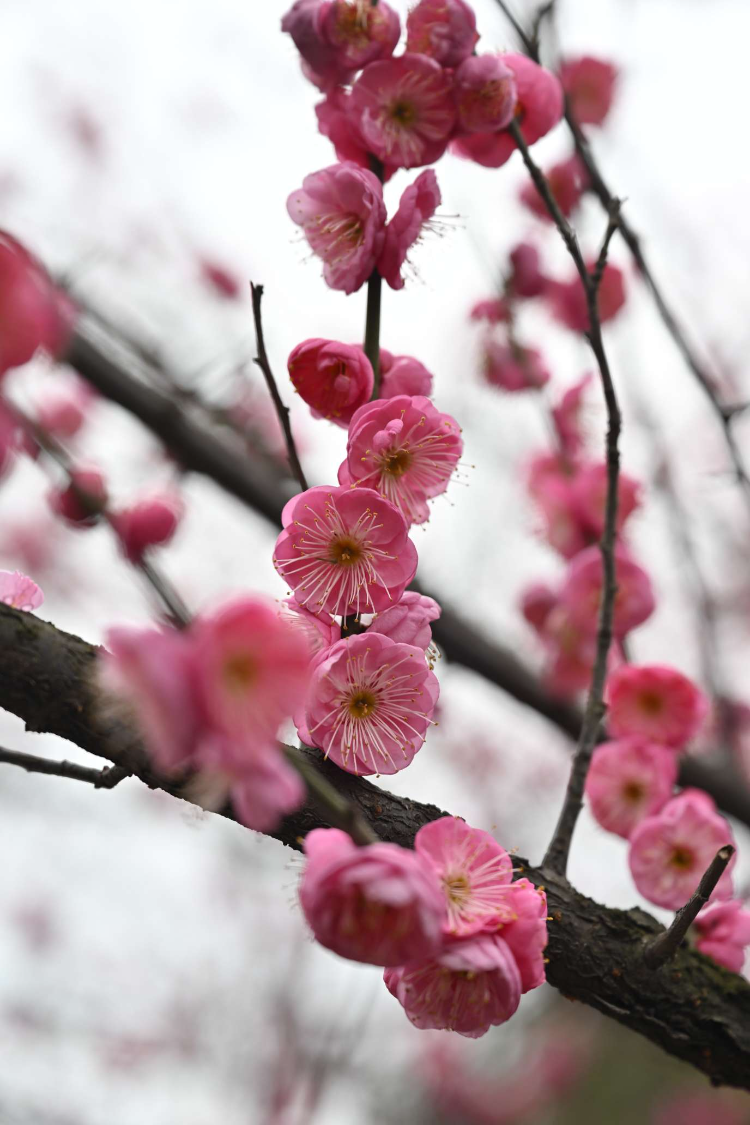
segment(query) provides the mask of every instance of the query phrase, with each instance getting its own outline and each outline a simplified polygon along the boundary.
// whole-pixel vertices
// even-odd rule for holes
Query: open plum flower
[[[599,125],[603,124],[611,109],[619,76],[617,67],[606,61],[590,56],[582,56],[563,61],[559,68],[559,77],[565,92],[570,111],[578,123]]]
[[[306,918],[316,938],[322,945],[343,957],[379,966],[393,966],[430,956],[440,945],[445,908],[443,896],[433,870],[413,851],[386,842],[357,847],[346,833],[336,829],[315,829],[306,836],[304,844],[307,861],[299,889],[300,901]]]
[[[43,592],[35,582],[30,578],[17,571],[13,572],[0,569],[0,603],[26,612],[30,612],[40,607],[44,600]]]
[[[514,72],[499,55],[482,55],[468,58],[461,63],[454,76],[454,90],[459,130],[468,133],[483,133],[500,131],[508,126],[514,116],[517,100],[517,90]]]
[[[390,56],[398,43],[400,32],[400,22],[397,13],[383,0],[374,5],[368,0],[333,0],[322,5],[321,33],[336,53],[337,60],[342,67],[349,70],[357,70],[379,59]]]
[[[431,170],[426,170],[419,175],[413,184],[409,185],[402,194],[398,209],[386,227],[383,247],[377,265],[378,271],[394,291],[403,288],[404,282],[401,272],[410,250],[419,240],[424,229],[428,225],[441,201],[441,196],[435,173]]]
[[[372,489],[317,486],[294,497],[282,511],[283,530],[276,543],[274,563],[277,570],[293,589],[298,603],[316,613],[339,615],[377,613],[398,600],[416,573],[417,551],[408,536],[408,527],[402,513]]]
[[[382,634],[366,632],[341,641],[321,656],[315,665],[307,695],[304,724],[299,727],[300,738],[310,745],[319,747],[326,756],[348,772],[361,775],[393,774],[405,768],[423,745],[440,694],[437,679],[429,668],[422,648],[397,642]]]
[[[18,241],[5,231],[0,231],[0,379],[9,370],[27,364],[40,348],[57,358],[64,350],[73,322],[73,308],[61,292],[56,288],[44,269]]]
[[[340,485],[363,485],[378,492],[399,509],[408,523],[424,523],[429,517],[428,500],[444,492],[462,454],[463,444],[457,422],[449,415],[439,412],[428,398],[398,396],[385,400],[377,400],[360,408],[351,420],[347,445],[347,457],[338,470]]]
[[[687,677],[676,669],[661,665],[624,665],[611,674],[606,684],[605,697],[609,708],[607,721],[610,732],[617,737],[636,735],[680,750],[697,734],[709,712],[709,702],[704,693]]]
[[[671,797],[677,777],[677,762],[674,753],[664,746],[638,738],[626,738],[602,744],[595,749],[586,779],[585,790],[595,819],[605,829],[627,839],[643,819],[660,811]]]
[[[408,52],[429,56],[444,67],[455,68],[464,60],[470,57],[479,38],[476,28],[476,18],[473,9],[463,0],[420,0],[409,12],[406,23]]]
[[[747,947],[750,943],[750,910],[737,899],[726,902],[710,904],[699,913],[693,924],[691,936],[697,949],[731,971],[740,973],[743,969]]]

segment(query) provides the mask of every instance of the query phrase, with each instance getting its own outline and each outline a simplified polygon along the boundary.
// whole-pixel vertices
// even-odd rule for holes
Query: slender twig
[[[299,459],[291,427],[289,408],[285,406],[280,396],[267,354],[262,324],[261,305],[264,287],[251,282],[252,305],[256,337],[257,355],[254,361],[263,374],[284,434],[289,462],[292,473],[300,485],[301,491],[307,491],[308,484]]]
[[[380,367],[380,334],[382,290],[382,278],[376,267],[370,276],[367,286],[367,297],[364,345],[364,352],[371,364],[374,376],[373,391],[370,399],[375,400],[380,397],[381,374]],[[369,159],[370,169],[382,183],[384,179],[384,164],[377,158],[370,153]]]
[[[556,828],[544,859],[544,866],[560,875],[565,875],[572,837],[582,804],[585,781],[604,713],[603,694],[609,650],[612,642],[616,576],[615,544],[618,500],[620,411],[603,341],[598,306],[598,292],[611,240],[619,224],[619,204],[613,200],[607,228],[594,269],[588,270],[575,233],[563,215],[543,174],[531,156],[518,124],[514,120],[510,130],[529,173],[575,264],[586,298],[589,323],[587,338],[598,365],[608,417],[606,444],[607,489],[603,532],[600,543],[603,576],[595,658],[591,684],[564,802]]]
[[[112,789],[126,777],[130,776],[129,772],[121,767],[116,766],[100,769],[86,767],[66,761],[58,761],[44,758],[39,756],[10,750],[0,747],[0,764],[12,765],[33,773],[58,776],[91,784],[96,788]]]
[[[115,521],[106,504],[86,491],[77,481],[73,462],[67,451],[58,440],[7,398],[0,396],[4,405],[15,418],[24,431],[35,443],[39,449],[62,469],[66,476],[70,487],[77,501],[89,516],[103,519],[111,529],[115,537],[118,538]],[[186,628],[190,623],[190,614],[179,594],[166,577],[153,563],[142,557],[133,564],[143,575],[160,600],[173,624],[178,628]]]
[[[378,842],[380,839],[356,807],[334,788],[316,768],[294,747],[283,745],[282,750],[289,764],[298,772],[305,784],[309,794],[332,825],[341,829],[349,834],[355,844],[362,846]]]
[[[644,956],[646,964],[651,968],[656,968],[674,956],[692,923],[702,908],[706,905],[731,859],[735,850],[732,845],[726,845],[719,850],[704,874],[695,892],[686,904],[678,911],[668,929],[646,944]]]
[[[657,281],[643,250],[640,237],[626,218],[621,217],[619,227],[622,236],[650,292],[659,316],[688,368],[706,395],[723,431],[725,443],[733,468],[736,481],[740,485],[746,504],[750,510],[750,477],[744,463],[732,426],[736,412],[731,406],[723,403],[717,390],[715,378],[707,371],[688,338],[674,310]],[[591,148],[589,140],[573,114],[570,106],[566,104],[564,116],[578,156],[586,169],[590,190],[596,195],[605,211],[610,212],[616,198],[606,183]],[[526,54],[535,62],[540,63],[539,37],[526,33],[504,0],[495,0],[512,26]]]

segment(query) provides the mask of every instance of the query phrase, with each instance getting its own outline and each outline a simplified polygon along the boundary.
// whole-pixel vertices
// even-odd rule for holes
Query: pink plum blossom
[[[582,526],[591,539],[598,540],[603,532],[607,490],[607,468],[605,462],[592,462],[577,467],[570,484],[572,501],[577,511]],[[631,515],[639,508],[641,501],[641,483],[622,471],[618,475],[618,490],[617,529],[621,530]]]
[[[300,775],[277,753],[270,751],[261,757],[254,759],[251,765],[235,767],[235,773],[229,773],[228,786],[232,804],[239,821],[255,831],[267,833],[276,829],[282,817],[298,809],[304,802],[306,791]]]
[[[395,11],[382,0],[375,6],[369,0],[334,0],[323,5],[324,11],[321,20],[322,35],[335,50],[337,59],[342,68],[357,70],[376,60],[392,55],[400,35],[400,21]]]
[[[741,972],[744,964],[746,947],[750,944],[750,911],[737,899],[726,902],[709,905],[699,913],[692,926],[692,935],[695,946],[698,950],[733,972]]]
[[[476,18],[473,9],[463,0],[420,0],[409,12],[406,23],[407,33],[407,51],[429,56],[445,67],[454,68],[471,55],[479,38],[476,28]]]
[[[70,525],[79,529],[93,527],[107,503],[108,493],[103,475],[99,469],[93,466],[79,466],[70,473],[70,483],[64,487],[51,490],[47,497],[53,512]]]
[[[454,76],[454,92],[459,128],[463,133],[495,132],[506,128],[513,118],[516,109],[517,93],[514,71],[503,61],[502,56],[489,54],[467,58],[460,64]]]
[[[330,4],[315,0],[296,0],[281,22],[282,31],[290,34],[301,56],[303,72],[308,79],[322,91],[326,91],[340,83],[344,84],[351,80],[356,67],[346,66],[345,56],[327,37],[324,32],[323,21]]]
[[[69,439],[77,435],[85,423],[90,405],[94,395],[91,389],[78,378],[65,388],[47,390],[36,406],[36,420],[45,432],[62,439]]]
[[[346,614],[375,613],[398,601],[416,572],[417,552],[408,535],[408,527],[402,513],[372,489],[318,486],[296,496],[286,505],[282,513],[283,530],[276,543],[273,565],[294,591],[299,604],[317,613]]]
[[[538,492],[534,497],[542,518],[542,533],[547,542],[566,559],[572,559],[590,544],[591,538],[582,525],[572,491],[570,480],[563,476],[550,476],[545,478]]]
[[[573,331],[580,333],[587,333],[590,327],[588,310],[586,297],[580,277],[575,272],[566,283],[549,279],[545,291],[545,297],[549,300],[551,313],[559,322]],[[597,295],[599,320],[604,325],[616,316],[625,304],[626,296],[624,274],[615,264],[608,262],[604,267]],[[595,268],[595,261],[589,261],[586,266],[591,273]]]
[[[450,79],[438,64],[426,56],[407,54],[396,58],[373,63],[366,67],[354,83],[348,109],[369,151],[385,163],[408,168],[434,163],[444,153],[455,124],[455,110],[452,97]]]
[[[582,630],[572,619],[565,606],[557,605],[545,623],[545,639],[548,651],[548,656],[545,672],[545,679],[551,691],[562,696],[570,696],[589,688],[596,651],[596,635],[589,629]]]
[[[57,290],[43,268],[19,242],[6,232],[0,230],[0,377],[10,369],[27,364],[41,347],[54,357],[59,356],[65,347],[72,323],[72,307]]]
[[[327,419],[343,427],[348,426],[355,412],[369,400],[373,390],[374,378],[372,367],[361,347],[313,337],[295,347],[289,356],[287,364],[291,381],[295,389],[309,406],[314,417]]]
[[[395,356],[381,348],[380,355],[381,380],[380,397],[384,399],[392,398],[398,395],[405,395],[429,397],[432,393],[433,376],[421,362],[410,356]]]
[[[142,497],[129,507],[122,508],[112,513],[110,521],[118,537],[121,549],[126,558],[133,563],[138,563],[148,549],[168,544],[173,537],[182,518],[184,508],[180,496],[173,492],[164,492]]]
[[[293,221],[302,228],[313,252],[324,261],[323,277],[330,288],[350,293],[357,291],[371,275],[383,245],[386,214],[380,182],[373,173],[349,161],[328,167],[305,177],[302,188],[292,193],[287,200],[287,210]]]
[[[556,125],[563,113],[563,92],[558,78],[522,54],[506,53],[501,56],[502,60],[512,71],[515,77],[517,92],[515,115],[527,145],[532,145]],[[517,147],[509,131],[497,132],[477,133],[456,138],[452,144],[453,151],[486,167],[496,168],[506,163]]]
[[[401,272],[410,250],[420,239],[424,228],[428,225],[441,201],[441,196],[435,173],[431,169],[423,172],[403,192],[396,212],[386,227],[383,247],[377,263],[378,270],[390,287],[396,290],[403,288],[404,282]]]
[[[428,398],[401,395],[385,400],[377,400],[360,408],[351,420],[347,445],[347,457],[339,469],[340,485],[363,485],[378,492],[399,509],[408,523],[424,523],[429,517],[428,500],[444,492],[461,456],[463,445],[458,424],[450,415],[439,412]]]
[[[419,1029],[443,1029],[455,1031],[470,1038],[479,1038],[492,1027],[506,1022],[517,1010],[521,994],[521,978],[516,961],[508,945],[499,934],[477,934],[450,943],[437,957],[426,961],[418,961],[402,967],[386,969],[384,979],[386,986],[404,1008],[408,1019]]]
[[[508,321],[510,317],[510,309],[507,301],[502,298],[492,298],[480,300],[471,308],[470,320],[485,321],[492,325]]]
[[[531,585],[522,592],[521,599],[521,611],[525,619],[537,633],[544,635],[549,616],[557,604],[557,595],[551,587],[544,583],[539,582]]]
[[[513,393],[531,389],[539,389],[549,381],[550,375],[540,350],[513,343],[505,343],[489,338],[484,342],[483,355],[483,370],[487,382],[504,390]]]
[[[325,755],[348,772],[363,775],[396,773],[407,766],[422,746],[432,719],[439,692],[437,679],[428,667],[423,650],[415,646],[399,643],[386,636],[368,631],[339,642],[319,659],[313,671],[305,709],[305,727],[299,731],[303,740],[323,750]]]
[[[236,301],[243,295],[243,287],[238,279],[226,266],[210,258],[200,257],[197,264],[200,278],[208,289],[212,291],[215,295],[226,301]]]
[[[513,294],[519,297],[528,299],[536,297],[543,293],[546,283],[546,279],[541,270],[539,252],[531,243],[521,242],[514,247],[509,256],[512,269],[511,282]]]
[[[569,109],[579,124],[590,124],[601,125],[609,114],[612,104],[618,77],[618,69],[612,64],[589,55],[564,61],[559,67],[559,77],[565,92]]]
[[[602,585],[602,560],[598,546],[591,546],[581,551],[570,562],[560,594],[560,603],[566,607],[572,621],[584,631],[596,632]],[[654,611],[655,599],[650,580],[647,574],[628,554],[622,546],[615,551],[617,592],[615,597],[613,630],[616,637],[622,637],[646,621]],[[646,733],[612,728],[612,734]]]
[[[671,797],[677,776],[677,762],[674,754],[666,747],[637,738],[626,738],[602,744],[595,749],[587,775],[585,788],[593,816],[603,828],[627,839],[641,820],[660,811]]]
[[[718,814],[712,798],[702,790],[687,789],[668,802],[660,812],[641,821],[630,836],[629,866],[637,889],[648,901],[675,911],[684,905],[696,889],[701,878],[720,848],[734,842],[729,823]],[[732,892],[731,870],[736,860],[735,852],[710,899],[728,899]]]
[[[584,444],[581,423],[581,415],[584,395],[592,379],[592,374],[589,372],[563,394],[559,401],[554,404],[551,411],[553,423],[561,450],[566,458],[572,458],[579,454]]]
[[[683,748],[697,733],[708,713],[708,700],[702,691],[687,677],[675,669],[664,665],[626,665],[616,670],[609,678],[606,685],[606,699],[608,706],[608,730],[616,737],[635,735],[670,746],[678,750]]]
[[[280,617],[288,624],[302,631],[311,652],[314,656],[329,648],[341,639],[341,626],[329,615],[316,615],[297,603],[296,598],[290,598],[282,602],[279,611]]]
[[[510,884],[509,895],[514,917],[500,928],[501,935],[513,954],[521,979],[521,992],[525,993],[543,984],[546,978],[544,952],[548,941],[547,920],[548,915],[546,895],[543,889],[537,887],[525,877]]]
[[[388,637],[397,642],[419,647],[426,652],[430,648],[432,640],[431,622],[438,619],[441,614],[441,608],[434,599],[414,591],[406,591],[399,602],[376,615],[368,630]]]
[[[513,904],[512,863],[508,854],[487,832],[472,828],[458,817],[446,816],[425,825],[417,833],[414,846],[421,858],[434,869],[440,881],[447,909],[443,927],[445,933],[454,937],[464,937],[481,932],[498,929],[518,917]]]
[[[29,612],[40,607],[44,600],[44,596],[41,590],[33,580],[17,571],[15,572],[0,570],[0,603],[21,610]]]
[[[564,216],[570,217],[578,205],[587,186],[587,179],[585,169],[578,157],[574,155],[568,159],[555,165],[544,173],[552,195]],[[545,222],[553,222],[545,203],[532,182],[528,181],[521,190],[520,197],[521,201],[532,213]]]
[[[306,836],[304,844],[307,861],[299,889],[300,901],[307,921],[319,943],[343,957],[370,964],[385,966],[399,965],[430,956],[440,945],[442,923],[445,910],[443,897],[433,870],[414,852],[391,843],[375,843],[359,848],[346,833],[336,829],[315,829]]]

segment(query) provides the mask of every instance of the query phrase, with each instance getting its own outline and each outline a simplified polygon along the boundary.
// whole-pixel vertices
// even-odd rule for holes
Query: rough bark
[[[144,362],[129,354],[126,362],[120,361],[112,350],[111,342],[105,347],[81,329],[73,335],[66,358],[103,396],[118,404],[139,419],[162,442],[185,469],[205,475],[274,525],[279,525],[282,507],[295,489],[291,482],[281,478],[262,462],[251,462],[243,449],[236,448],[192,416],[169,395],[130,373],[130,367]],[[438,596],[443,611],[441,618],[432,624],[433,636],[448,660],[459,663],[487,679],[522,704],[535,710],[575,740],[579,736],[583,715],[577,707],[550,694],[537,677],[510,649],[481,634]],[[681,767],[680,784],[704,788],[724,811],[750,825],[750,790],[736,769],[728,762],[719,766],[696,760],[685,760]]]
[[[548,980],[566,996],[592,1006],[704,1072],[714,1083],[750,1089],[750,983],[685,947],[668,964],[650,971],[644,956],[645,946],[663,927],[641,910],[617,911],[590,900],[560,878],[515,857],[519,872],[547,890],[550,918]],[[54,733],[134,773],[149,785],[181,796],[179,783],[159,778],[150,768],[140,739],[124,715],[102,707],[94,682],[98,648],[39,619],[0,604],[0,706],[22,718],[28,730]],[[317,762],[327,777],[360,808],[382,838],[410,847],[418,827],[444,814],[437,807],[395,796],[364,780],[344,773],[331,764]],[[307,832],[326,823],[314,807],[307,806],[283,822],[274,838],[296,849]]]

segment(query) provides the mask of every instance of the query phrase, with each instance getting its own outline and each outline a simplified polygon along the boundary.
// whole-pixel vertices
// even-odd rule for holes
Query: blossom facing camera
[[[489,833],[471,827],[458,817],[446,816],[425,825],[416,833],[415,850],[435,871],[442,888],[447,908],[444,926],[445,933],[453,937],[465,937],[487,930],[494,930],[518,917],[513,905],[512,883],[512,863],[509,855]]]
[[[695,891],[703,875],[720,848],[734,841],[729,823],[716,812],[716,807],[711,797],[701,790],[687,789],[668,802],[658,814],[645,818],[634,830],[630,839],[629,866],[637,889],[650,902],[675,911],[683,906]],[[711,901],[730,898],[732,891],[732,869],[736,860],[735,852],[711,896]]]
[[[341,641],[320,658],[314,668],[305,706],[305,724],[299,732],[304,742],[320,748],[324,754],[347,772],[361,775],[394,774],[408,766],[425,741],[439,695],[438,681],[428,666],[422,648],[397,642],[386,636],[369,631]]]
[[[470,1038],[482,1037],[491,1027],[507,1022],[518,1008],[522,989],[519,968],[507,943],[497,934],[477,934],[450,942],[438,956],[426,961],[418,961],[401,967],[385,969],[384,980],[387,988],[404,1007],[407,1017],[417,1028],[451,1030]]]
[[[417,551],[408,536],[408,527],[402,513],[372,489],[317,486],[297,495],[286,505],[282,513],[283,530],[276,543],[273,565],[294,591],[298,604],[316,613],[337,615],[376,613],[397,602],[416,573]]]
[[[31,579],[19,572],[0,570],[0,603],[26,612],[30,612],[40,607],[44,600],[44,596],[38,585]]]
[[[602,744],[595,749],[586,779],[585,788],[593,816],[603,828],[627,839],[643,819],[661,811],[672,795],[677,776],[677,762],[674,754],[664,746],[637,738],[625,738]]]
[[[473,9],[463,0],[420,0],[409,12],[406,23],[407,33],[407,52],[430,56],[443,67],[454,68],[471,55],[479,38],[476,28],[476,18]]]
[[[378,59],[390,56],[397,45],[400,34],[400,22],[397,13],[382,0],[375,6],[368,0],[333,0],[325,5],[321,21],[321,29],[324,37],[335,50],[337,61],[343,69],[355,71]]]
[[[709,706],[707,697],[692,681],[674,668],[661,665],[623,665],[610,675],[606,685],[605,698],[608,705],[608,729],[615,737],[638,736],[681,750],[697,733],[708,714]]]
[[[395,291],[404,287],[404,281],[401,272],[410,249],[420,240],[423,230],[428,227],[442,199],[435,173],[431,170],[425,170],[403,192],[397,211],[386,227],[383,247],[377,265],[380,274]]]
[[[445,903],[431,867],[422,862],[416,853],[392,843],[378,843],[357,847],[346,833],[336,829],[315,829],[306,836],[304,844],[307,861],[299,889],[300,902],[307,921],[320,944],[347,959],[383,966],[399,965],[430,956],[439,947]]]
[[[369,151],[384,163],[398,167],[411,168],[433,163],[443,155],[455,125],[455,112],[450,79],[437,62],[423,55],[406,54],[400,57],[373,63],[366,67],[354,83],[348,105],[348,110]]]
[[[458,68],[454,77],[454,95],[460,131],[468,133],[494,132],[506,128],[514,117],[517,99],[517,92],[514,71],[503,61],[502,56],[488,54],[467,58]]]
[[[361,347],[313,337],[296,346],[290,354],[287,365],[291,381],[295,389],[310,408],[314,417],[327,419],[343,427],[347,427],[356,411],[371,398],[374,382],[372,366]]]
[[[320,170],[305,177],[302,188],[292,193],[287,200],[287,209],[292,221],[302,228],[312,250],[324,263],[323,276],[330,288],[350,294],[358,290],[371,275],[383,245],[386,214],[381,184],[373,173],[349,161]]]
[[[429,517],[428,501],[445,491],[462,453],[463,445],[458,424],[451,416],[438,411],[428,398],[403,396],[371,402],[360,408],[351,420],[347,445],[347,457],[339,469],[340,485],[363,485],[380,493],[401,512],[408,523],[424,523]]]

